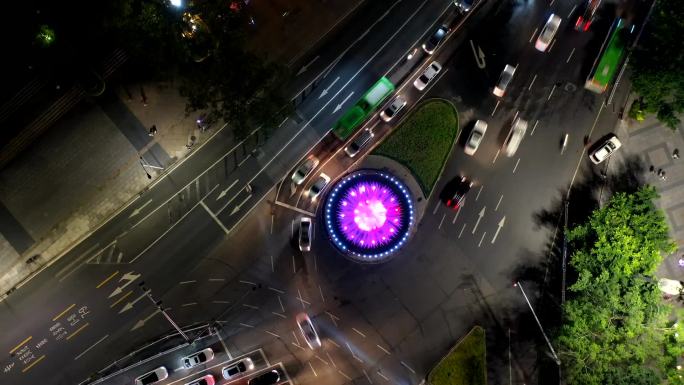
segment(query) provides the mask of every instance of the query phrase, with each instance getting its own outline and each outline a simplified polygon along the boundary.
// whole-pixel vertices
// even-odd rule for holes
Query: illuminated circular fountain
[[[334,245],[342,252],[355,259],[366,262],[377,262],[381,261],[397,250],[406,242],[414,221],[414,212],[409,190],[399,179],[389,174],[374,170],[360,170],[345,177],[328,193],[324,212],[326,229]]]

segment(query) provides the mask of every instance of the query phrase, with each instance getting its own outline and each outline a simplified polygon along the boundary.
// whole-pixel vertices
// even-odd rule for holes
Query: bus
[[[618,18],[613,24],[607,38],[607,45],[604,41],[604,46],[596,64],[596,62],[588,78],[585,83],[585,88],[599,94],[604,93],[614,78],[626,54],[627,38],[626,34],[632,32],[634,28],[626,29],[626,23],[624,19]]]
[[[353,107],[346,112],[337,122],[333,130],[335,136],[344,141],[379,107],[395,89],[394,85],[387,77],[382,77],[355,103]]]

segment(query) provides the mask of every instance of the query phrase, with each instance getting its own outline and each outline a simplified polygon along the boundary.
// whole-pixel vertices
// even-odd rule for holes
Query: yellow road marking
[[[32,336],[30,336],[28,337],[17,345],[11,350],[10,350],[9,354],[11,354],[18,349],[24,345],[32,339]]]
[[[96,286],[98,289],[105,284],[120,272],[118,271],[116,271],[113,273]]]
[[[58,319],[74,307],[75,307],[75,304],[72,304],[63,311],[53,318],[52,321],[56,321]]]
[[[26,367],[22,369],[22,373],[24,373],[30,369],[35,365],[41,361],[47,356],[44,355],[34,361]]]
[[[90,324],[89,323],[85,323],[84,325],[79,328],[74,332],[66,337],[66,340],[68,340],[79,333],[86,327]]]
[[[110,308],[113,308],[115,306],[127,297],[132,294],[132,290],[131,290],[121,297],[110,306]]]

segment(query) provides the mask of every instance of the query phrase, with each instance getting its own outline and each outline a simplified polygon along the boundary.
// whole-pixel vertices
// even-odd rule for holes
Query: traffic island
[[[376,148],[372,154],[388,157],[400,163],[409,169],[416,179],[424,195],[429,197],[443,169],[452,149],[458,133],[458,114],[456,109],[450,102],[440,99],[432,99],[420,105],[399,125],[397,129]]]
[[[484,385],[487,383],[486,374],[486,345],[485,332],[483,328],[479,326],[475,326],[471,331],[462,338],[439,362],[429,373],[427,381],[429,385]]]

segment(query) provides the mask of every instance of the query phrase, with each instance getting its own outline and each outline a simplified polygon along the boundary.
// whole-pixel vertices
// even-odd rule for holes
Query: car
[[[321,347],[321,343],[320,339],[310,318],[306,313],[299,313],[296,317],[296,322],[299,329],[303,337],[309,348],[314,349]]]
[[[352,158],[356,156],[360,151],[363,148],[371,141],[374,136],[374,132],[371,129],[367,128],[363,130],[363,132],[356,137],[344,150],[347,155]]]
[[[511,157],[515,154],[525,134],[528,125],[527,121],[517,117],[513,122],[509,133],[504,143],[505,152],[506,156]]]
[[[511,81],[515,73],[517,67],[512,66],[510,65],[506,65],[503,70],[501,74],[493,91],[494,96],[503,97],[509,84]]]
[[[245,373],[254,369],[254,364],[250,357],[242,359],[235,363],[226,367],[222,368],[221,372],[224,379],[232,379],[241,376]]]
[[[465,145],[464,152],[468,155],[474,155],[478,148],[486,132],[487,128],[487,123],[482,120],[477,120],[471,132]]]
[[[300,251],[310,251],[311,244],[312,228],[312,222],[311,218],[307,217],[303,217],[300,219],[299,236],[299,247]]]
[[[454,189],[452,193],[448,195],[448,197],[445,203],[447,207],[451,208],[455,210],[459,210],[462,206],[465,199],[466,194],[470,191],[474,183],[466,178],[465,176],[462,176],[458,184]]]
[[[312,156],[310,156],[301,163],[293,174],[291,178],[295,185],[301,185],[317,166],[319,164],[319,160]]]
[[[545,52],[553,39],[559,28],[562,19],[558,16],[554,14],[551,14],[548,19],[539,36],[535,44],[535,48],[541,52]]]
[[[314,183],[310,187],[307,192],[308,197],[314,202],[329,183],[331,179],[327,174],[321,173]]]
[[[475,4],[476,0],[454,0],[454,3],[459,10],[463,13],[467,13],[468,12],[472,9]]]
[[[397,96],[390,104],[387,108],[380,112],[380,116],[385,122],[389,122],[405,107],[407,103],[406,99],[401,96]]]
[[[423,91],[432,79],[442,70],[442,66],[436,61],[433,61],[418,78],[414,81],[414,85],[419,91]]]
[[[582,15],[578,16],[575,25],[575,30],[582,32],[585,32],[589,30],[590,26],[593,21],[595,17],[596,11],[597,11],[602,0],[587,0],[585,3],[585,9]]]
[[[616,135],[610,134],[591,152],[589,156],[591,161],[595,164],[599,164],[611,156],[615,151],[621,147],[621,143]]]
[[[446,26],[439,26],[431,36],[422,46],[423,50],[428,54],[432,54],[436,49],[443,41],[446,36],[451,30]]]
[[[185,384],[186,385],[215,385],[216,382],[212,374],[208,374],[198,379],[197,379]]]
[[[164,380],[168,377],[168,373],[167,369],[163,366],[162,366],[140,376],[135,379],[135,385],[149,385],[157,383]]]
[[[209,361],[214,358],[214,354],[212,348],[207,348],[197,352],[185,357],[181,359],[182,363],[185,368],[189,369],[201,364]]]
[[[276,384],[280,381],[281,377],[281,372],[277,369],[272,369],[248,380],[248,385],[272,385]]]

